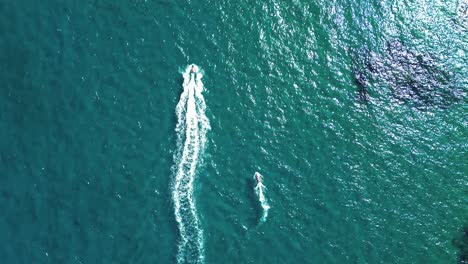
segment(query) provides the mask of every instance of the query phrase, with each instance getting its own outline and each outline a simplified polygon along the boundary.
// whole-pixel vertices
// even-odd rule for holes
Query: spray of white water
[[[177,150],[174,157],[175,161],[174,171],[175,175],[172,195],[174,204],[175,216],[179,229],[181,238],[179,242],[177,258],[178,263],[204,263],[204,255],[203,234],[200,224],[193,195],[194,187],[194,179],[196,175],[196,169],[200,162],[200,158],[205,146],[206,140],[206,133],[210,128],[209,121],[205,114],[206,105],[202,93],[204,88],[201,80],[202,75],[199,71],[196,73],[191,72],[192,67],[190,64],[183,73],[183,91],[176,107],[176,113],[178,121],[176,128],[177,138]]]
[[[269,211],[270,207],[264,194],[265,192],[266,187],[261,183],[263,182],[257,182],[257,185],[255,186],[255,190],[259,200],[261,206],[263,211],[263,213],[260,221],[263,222],[265,222],[267,218],[268,214],[268,209]],[[260,173],[256,172],[256,173],[254,176],[255,179],[257,175],[258,174],[260,178],[264,178],[263,177]]]

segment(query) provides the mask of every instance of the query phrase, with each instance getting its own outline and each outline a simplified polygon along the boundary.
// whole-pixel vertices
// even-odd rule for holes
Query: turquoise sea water
[[[153,1],[133,0],[97,1],[20,0],[0,2],[0,81],[0,257],[1,263],[256,263],[459,263],[461,256],[453,241],[468,224],[467,109],[467,1],[387,1],[298,1]],[[183,73],[191,62],[202,68],[204,92],[193,98],[197,105],[190,113],[190,102],[182,100],[184,88],[195,91],[201,86],[184,86]],[[262,174],[266,200],[271,207],[265,220],[253,177],[256,170]],[[210,125],[206,133],[187,124],[176,131],[180,119],[176,112],[176,105],[182,105],[181,118],[203,128],[204,117]],[[176,199],[181,199],[181,218],[177,220]],[[200,98],[206,101],[206,112],[200,113]],[[182,161],[184,146],[188,156]],[[195,138],[206,141],[204,147]]]

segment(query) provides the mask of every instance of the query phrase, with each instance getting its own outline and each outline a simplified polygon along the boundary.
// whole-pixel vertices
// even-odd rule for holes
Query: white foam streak
[[[260,181],[255,188],[255,190],[259,199],[260,204],[262,208],[263,212],[262,216],[260,220],[261,222],[265,222],[268,216],[268,212],[270,208],[269,204],[268,204],[267,200],[264,195],[264,192],[266,188]],[[259,177],[263,177],[259,173],[257,173],[261,176]]]
[[[193,195],[194,187],[194,182],[197,167],[206,142],[206,133],[210,128],[208,119],[205,114],[206,105],[202,94],[203,86],[200,73],[197,74],[191,73],[191,65],[183,73],[184,81],[183,86],[184,90],[176,107],[176,113],[178,121],[176,128],[177,136],[177,150],[174,157],[176,162],[175,171],[175,177],[173,189],[173,197],[175,216],[181,236],[178,249],[177,259],[178,263],[204,263],[203,233],[201,228]]]

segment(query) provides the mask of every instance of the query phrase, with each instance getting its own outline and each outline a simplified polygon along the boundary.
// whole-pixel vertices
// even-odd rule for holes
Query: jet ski
[[[262,183],[262,179],[260,173],[256,172],[254,176],[257,182],[257,185],[261,185]]]
[[[193,64],[191,66],[191,73],[198,73],[199,69],[197,68],[199,67]]]

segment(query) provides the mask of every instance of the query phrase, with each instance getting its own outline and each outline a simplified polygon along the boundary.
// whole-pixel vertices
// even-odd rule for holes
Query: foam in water
[[[204,263],[204,256],[203,233],[201,228],[193,195],[194,185],[194,181],[196,174],[196,170],[200,162],[200,157],[204,149],[206,141],[206,133],[210,128],[208,119],[205,114],[206,105],[202,94],[203,90],[202,75],[200,72],[194,73],[190,64],[183,73],[183,91],[176,107],[176,113],[178,121],[176,128],[177,138],[177,150],[174,157],[175,161],[174,171],[175,175],[172,195],[174,204],[175,216],[179,229],[181,238],[179,244],[177,258],[178,263]]]
[[[263,212],[262,216],[260,220],[262,223],[266,221],[268,215],[268,211],[270,208],[270,207],[264,194],[266,188],[261,181],[256,183],[258,184],[255,186],[255,190],[259,200],[260,204],[262,208]],[[254,177],[255,178],[256,178],[258,173],[258,178],[259,176],[261,180],[264,177],[259,173],[257,171]]]

